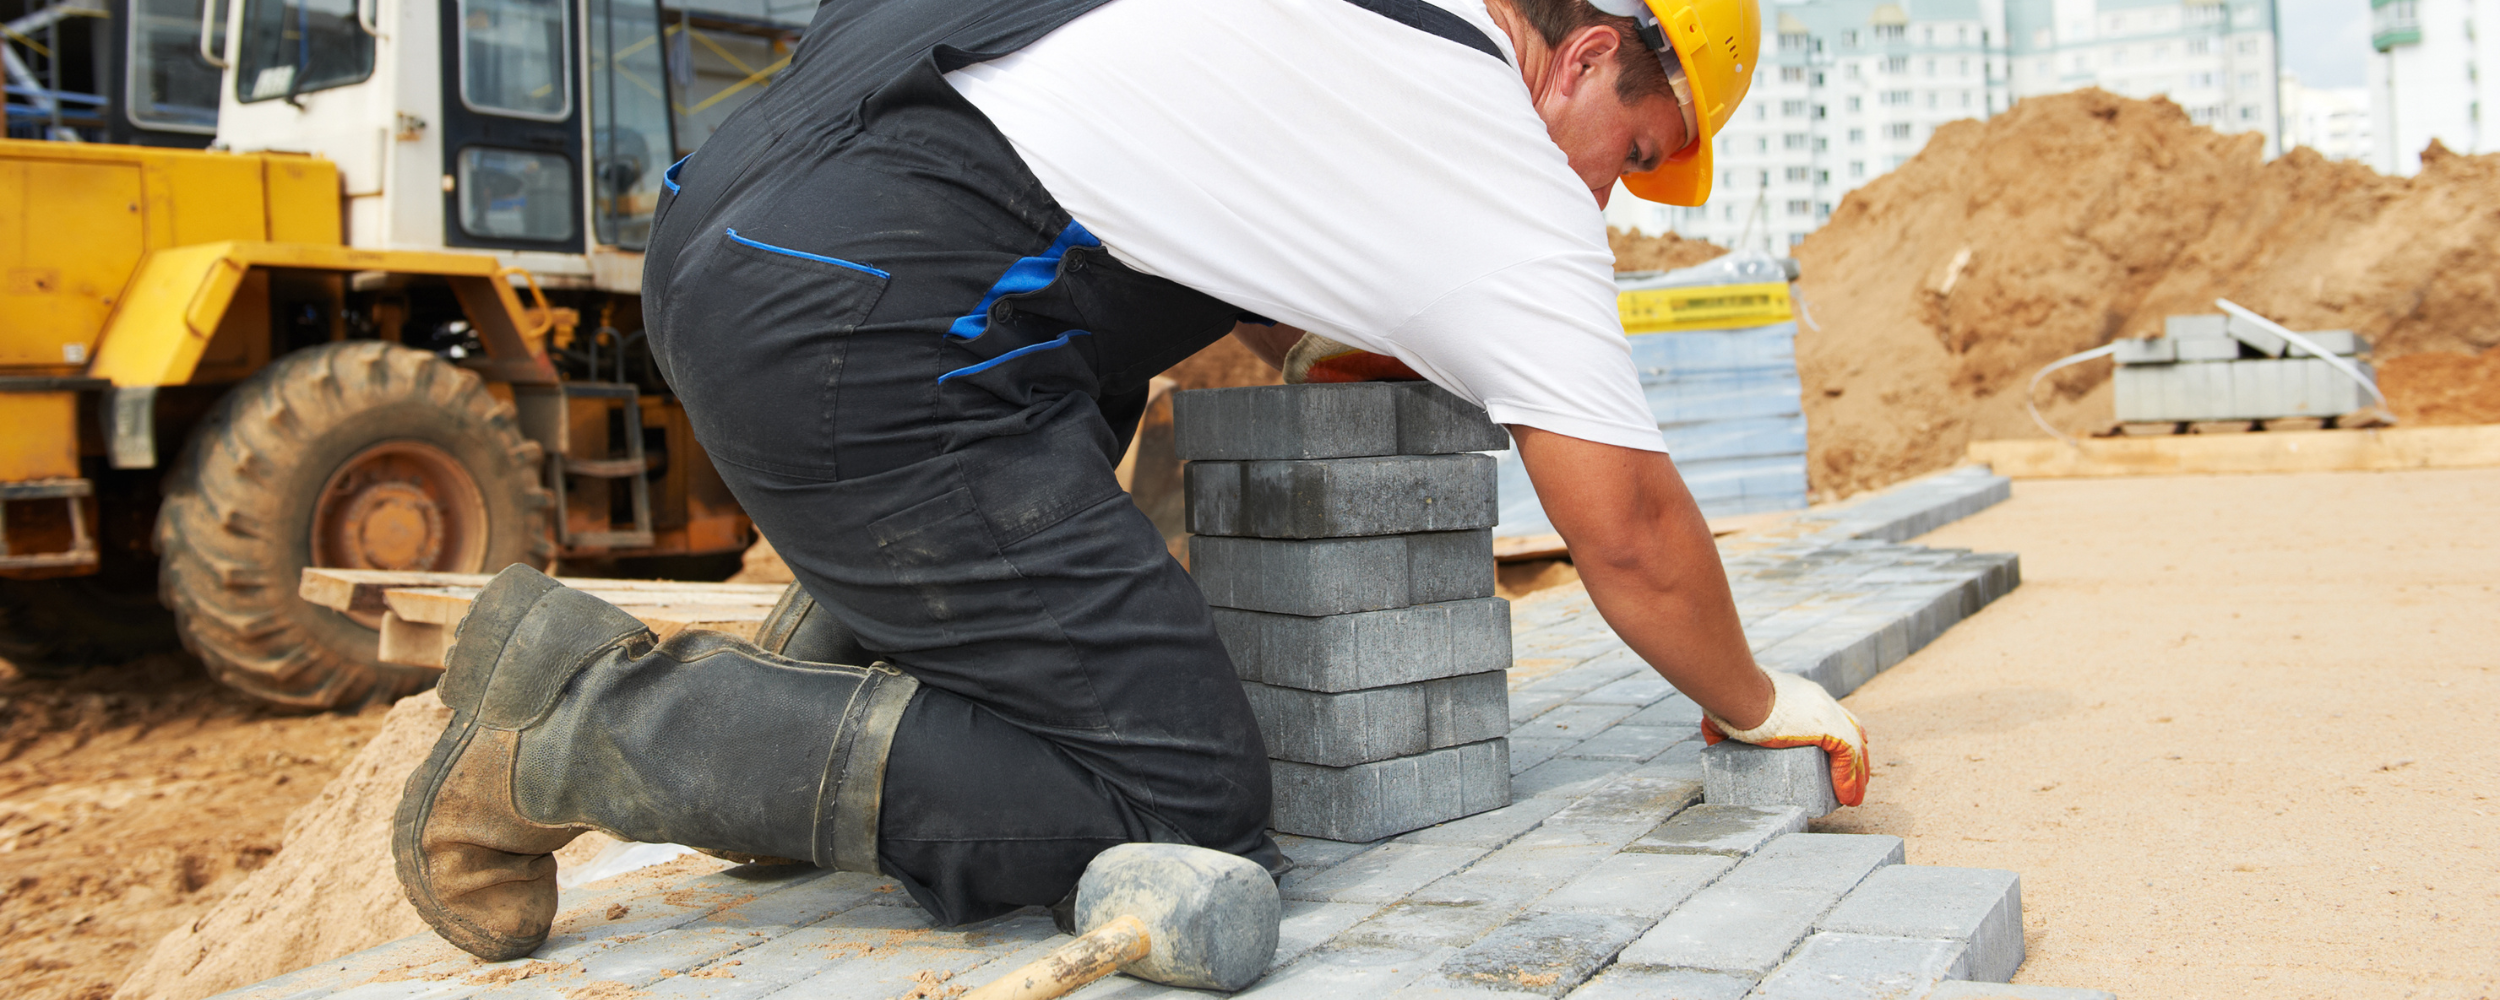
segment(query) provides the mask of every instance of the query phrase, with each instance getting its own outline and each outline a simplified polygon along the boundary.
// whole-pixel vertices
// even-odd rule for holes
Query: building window
[[[1966,109],[1971,107],[1973,103],[1972,98],[1972,93],[1968,91],[1962,91],[1960,94],[1960,106]]]
[[[1852,161],[1849,165],[1849,174],[1852,179],[1862,179],[1865,175],[1865,165],[1863,161]]]
[[[1785,177],[1786,181],[1802,183],[1809,181],[1811,174],[1811,168],[1806,166],[1790,166],[1785,168]]]
[[[1901,42],[1905,40],[1906,34],[1906,26],[1900,25],[1879,25],[1874,28],[1875,39],[1879,42]]]
[[[1783,117],[1805,117],[1807,113],[1807,102],[1803,100],[1786,100],[1781,103],[1781,113]]]
[[[1805,234],[1799,233],[1789,233],[1787,241],[1789,246],[1793,248],[1801,244]]]
[[[1808,134],[1798,133],[1788,133],[1783,136],[1783,145],[1786,150],[1804,150],[1809,148],[1810,140]]]
[[[1938,107],[1938,95],[1933,91],[1926,93],[1926,106],[1931,109]]]
[[[1844,70],[1845,79],[1856,80],[1861,79],[1861,68],[1858,63],[1852,62],[1845,65]]]
[[[1815,170],[1814,183],[1818,185],[1828,184],[1830,180],[1830,172],[1827,170]]]
[[[2211,54],[2211,39],[2190,39],[2187,44],[2187,51],[2189,55],[2201,56]]]
[[[1805,78],[1805,67],[1793,66],[1783,66],[1781,70],[1781,81],[1789,83],[1803,83]]]
[[[1813,206],[1810,199],[1793,199],[1788,201],[1786,207],[1788,215],[1796,217],[1805,217],[1811,215]]]
[[[1909,61],[1907,56],[1890,56],[1884,62],[1883,72],[1890,74],[1907,74]]]
[[[1848,141],[1854,144],[1863,143],[1865,139],[1865,130],[1862,128],[1850,128],[1848,134]]]
[[[2237,50],[2242,55],[2254,54],[2256,51],[2256,43],[2254,39],[2243,39],[2238,43]]]
[[[1769,140],[1767,136],[1757,137],[1757,152],[1766,153],[1769,151]]]
[[[1966,77],[1970,74],[1970,59],[1964,58],[1959,61],[1956,75]]]
[[[1968,44],[1968,26],[1957,26],[1956,31],[1956,45]]]
[[[1812,117],[1819,120],[1827,118],[1827,106],[1819,104],[1813,106],[1813,112]]]
[[[1935,77],[1937,73],[1937,60],[1931,58],[1924,61],[1924,76],[1931,78]]]
[[[1912,101],[1912,92],[1908,90],[1892,90],[1884,92],[1882,102],[1887,106],[1909,106]]]
[[[2190,88],[2209,88],[2215,86],[2216,77],[2214,73],[2208,72],[2190,73],[2188,80]]]
[[[1853,30],[1842,32],[1842,44],[1846,47],[1856,48],[1859,43],[1859,36],[1858,32]]]
[[[1801,33],[1781,33],[1778,39],[1778,46],[1781,51],[1805,51],[1810,49],[1811,45],[1810,35]]]
[[[1831,213],[1831,205],[1827,202],[1817,202],[1815,206],[1815,215],[1818,220],[1824,220],[1828,219]]]
[[[1828,150],[1828,138],[1819,136],[1814,139],[1813,148],[1816,152],[1820,152]]]
[[[2243,88],[2252,88],[2256,87],[2259,79],[2258,74],[2251,72],[2240,74],[2240,86]]]
[[[2078,73],[2087,72],[2090,67],[2087,53],[2076,53],[2071,60],[2071,70]]]
[[[2239,108],[2239,119],[2244,122],[2252,122],[2257,119],[2259,110],[2255,105],[2244,105]]]
[[[1758,171],[1758,176],[1757,187],[1762,187],[1767,188],[1770,183],[1770,172],[1766,170]]]
[[[1886,133],[1888,138],[1898,140],[1905,140],[1911,137],[1912,126],[1908,123],[1893,123],[1886,126]]]
[[[1848,96],[1846,106],[1848,111],[1854,113],[1858,112],[1862,110],[1862,99],[1857,96]]]

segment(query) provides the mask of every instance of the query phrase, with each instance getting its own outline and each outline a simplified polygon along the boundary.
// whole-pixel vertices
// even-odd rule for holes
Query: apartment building
[[[2488,40],[2479,37],[2500,28],[2500,0],[2372,0],[2372,44],[2367,83],[2371,109],[2372,165],[2383,172],[2411,175],[2420,169],[2420,154],[2434,138],[2456,153],[2480,153],[2500,150],[2500,129],[2485,129],[2481,111],[2500,98],[2500,82],[2482,77],[2480,65],[2500,65],[2500,39]]]

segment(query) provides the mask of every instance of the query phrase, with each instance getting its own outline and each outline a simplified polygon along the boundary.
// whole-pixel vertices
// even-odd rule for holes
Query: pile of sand
[[[389,843],[391,820],[407,777],[424,758],[451,714],[430,690],[398,701],[385,719],[381,730],[322,791],[288,818],[281,850],[205,914],[162,938],[151,954],[125,977],[114,997],[132,1000],[191,1000],[259,981],[426,929],[403,895],[394,872]]]
[[[2157,335],[2167,314],[2214,313],[2213,299],[2225,296],[2300,329],[2355,329],[2374,345],[2399,415],[2412,423],[2494,420],[2500,360],[2461,358],[2415,365],[2401,359],[2427,352],[2479,352],[2500,343],[2500,155],[2461,157],[2433,145],[2417,178],[2388,177],[2302,149],[2265,163],[2255,134],[2224,135],[2194,124],[2178,106],[2090,90],[2025,100],[1997,119],[1946,124],[1914,160],[1846,197],[1829,223],[1798,247],[1803,291],[1817,325],[1801,324],[1798,346],[1814,489],[1844,495],[1959,463],[1970,440],[2042,435],[2024,413],[2020,392],[2035,371],[2056,358],[2125,337]],[[2070,432],[2103,428],[2112,420],[2106,361],[2063,372],[2041,390],[2043,410]],[[1661,252],[1688,252],[1693,242],[1677,240]]]
[[[1670,270],[1696,265],[1725,254],[1728,250],[1706,240],[1684,238],[1672,232],[1654,236],[1646,236],[1637,232],[1608,227],[1608,243],[1615,257],[1615,270],[1619,272]]]

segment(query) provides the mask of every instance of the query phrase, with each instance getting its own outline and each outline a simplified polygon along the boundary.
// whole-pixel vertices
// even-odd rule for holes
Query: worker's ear
[[[1616,61],[1622,38],[1611,26],[1592,25],[1569,34],[1556,49],[1552,70],[1561,77],[1553,82],[1558,96],[1579,97],[1583,89],[1592,85],[1601,85],[1611,94],[1619,68]]]

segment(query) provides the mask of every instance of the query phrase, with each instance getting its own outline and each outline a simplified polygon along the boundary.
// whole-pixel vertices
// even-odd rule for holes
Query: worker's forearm
[[[1659,453],[1599,444],[1525,426],[1513,426],[1513,438],[1552,523],[1563,536],[1595,606],[1626,644],[1679,690],[1719,718],[1739,728],[1751,728],[1767,717],[1773,698],[1771,683],[1752,659],[1708,526],[1669,458]]]
[[[1741,729],[1761,724],[1772,706],[1772,687],[1753,659],[1707,526],[1695,511],[1689,518],[1664,516],[1651,532],[1653,540],[1642,557],[1574,557],[1595,607],[1630,648],[1675,687],[1705,709]]]

